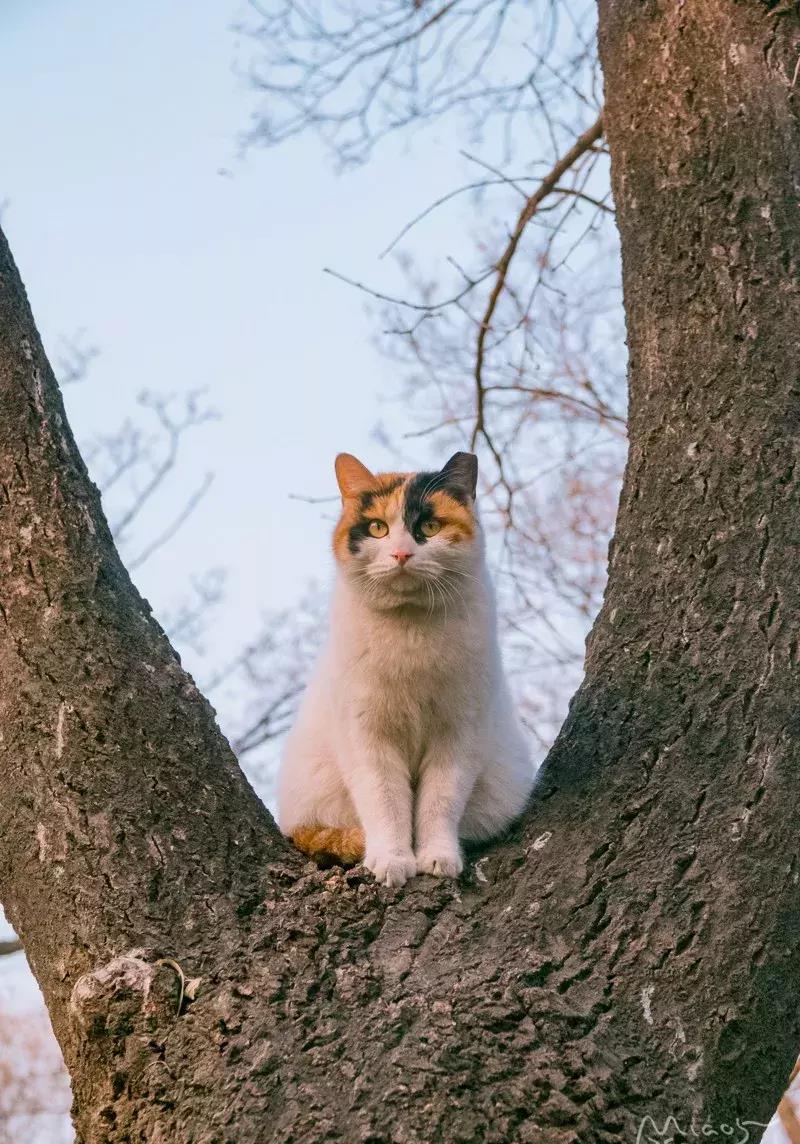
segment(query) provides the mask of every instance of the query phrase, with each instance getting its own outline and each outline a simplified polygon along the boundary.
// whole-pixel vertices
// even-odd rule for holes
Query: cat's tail
[[[316,826],[305,826],[296,828],[289,836],[291,841],[299,850],[308,855],[322,867],[336,865],[352,866],[362,861],[365,851],[365,836],[361,827],[340,828]]]

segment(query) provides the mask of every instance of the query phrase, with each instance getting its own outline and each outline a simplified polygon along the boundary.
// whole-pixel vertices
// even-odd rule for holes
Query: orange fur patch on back
[[[433,507],[437,519],[441,521],[442,525],[441,535],[454,542],[474,537],[476,524],[474,515],[470,508],[462,504],[444,490],[438,490],[431,493],[428,498]]]
[[[365,850],[365,836],[361,827],[341,828],[315,826],[299,827],[289,837],[298,850],[306,854],[323,867],[338,864],[349,866],[357,864],[363,859]]]

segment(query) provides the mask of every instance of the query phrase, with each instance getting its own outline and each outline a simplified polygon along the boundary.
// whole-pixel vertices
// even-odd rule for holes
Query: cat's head
[[[336,474],[342,497],[342,513],[334,533],[334,554],[343,571],[369,602],[382,609],[411,604],[432,608],[467,594],[464,590],[473,575],[472,568],[481,557],[481,537],[475,507],[477,459],[472,453],[457,452],[440,471],[406,474],[392,473],[374,474],[349,453],[336,457]]]

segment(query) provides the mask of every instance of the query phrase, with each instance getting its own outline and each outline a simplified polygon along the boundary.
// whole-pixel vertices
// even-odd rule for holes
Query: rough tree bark
[[[78,1140],[186,1142],[323,1141],[633,1141],[641,1117],[766,1121],[800,1043],[800,870],[796,851],[800,501],[800,295],[798,16],[793,6],[741,0],[600,0],[601,43],[630,345],[631,445],[603,609],[589,641],[586,677],[543,772],[531,810],[514,836],[476,860],[458,886],[419,878],[400,891],[379,890],[364,873],[316,872],[286,847],[245,781],[202,699],[122,569],[68,427],[8,249],[0,247],[0,893],[41,985],[73,1080]]]

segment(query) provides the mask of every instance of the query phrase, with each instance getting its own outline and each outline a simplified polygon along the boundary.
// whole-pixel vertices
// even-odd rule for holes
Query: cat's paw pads
[[[416,860],[416,870],[418,874],[430,874],[435,876],[455,878],[461,874],[464,865],[462,856],[458,848],[442,846],[427,847],[420,851]]]
[[[414,876],[417,871],[417,864],[412,852],[402,853],[375,850],[367,853],[364,862],[365,866],[372,872],[377,882],[390,887],[398,887],[404,885],[406,881]]]

